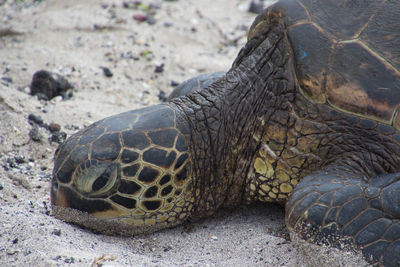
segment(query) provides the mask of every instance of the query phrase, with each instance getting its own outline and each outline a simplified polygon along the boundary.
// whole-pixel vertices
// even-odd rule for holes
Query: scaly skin
[[[73,136],[60,147],[56,155],[52,192],[53,211],[58,218],[77,223],[103,233],[133,234],[150,232],[179,224],[191,218],[208,216],[222,206],[234,206],[242,202],[271,201],[286,203],[286,222],[290,232],[314,243],[331,245],[342,248],[346,245],[359,249],[370,263],[383,266],[397,266],[400,262],[400,134],[391,121],[379,122],[371,117],[356,115],[352,110],[342,111],[328,103],[321,103],[320,98],[311,99],[300,87],[295,68],[294,56],[283,12],[272,8],[258,18],[250,31],[250,39],[224,77],[201,91],[195,91],[160,105],[116,115],[98,122]]]

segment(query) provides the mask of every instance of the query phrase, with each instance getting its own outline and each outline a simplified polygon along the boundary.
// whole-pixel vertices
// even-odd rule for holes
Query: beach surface
[[[147,1],[80,1],[76,0],[0,1],[0,262],[0,266],[320,266],[321,262],[313,262],[316,250],[307,254],[290,240],[284,221],[284,208],[274,204],[261,204],[238,207],[232,210],[221,210],[211,217],[145,236],[125,237],[100,235],[52,217],[49,191],[53,165],[53,155],[62,138],[50,131],[48,126],[57,127],[68,136],[102,118],[122,112],[159,103],[180,83],[193,76],[218,71],[227,71],[247,38],[247,31],[256,14],[248,12],[251,1],[213,0]],[[40,70],[47,70],[63,76],[74,86],[68,98],[56,97],[47,102],[29,94],[33,74]],[[361,266],[351,255],[326,248],[316,254],[326,255],[323,266]],[[347,259],[343,264],[334,258]]]

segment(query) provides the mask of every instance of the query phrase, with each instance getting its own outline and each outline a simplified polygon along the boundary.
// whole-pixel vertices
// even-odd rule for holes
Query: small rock
[[[218,237],[213,235],[209,237],[213,240],[218,240]]]
[[[168,21],[166,23],[165,21],[163,25],[165,26],[163,27],[167,27],[167,28],[172,26],[174,24],[172,22]]]
[[[133,17],[133,19],[139,22],[143,22],[147,20],[149,18],[145,15],[141,14],[134,14]]]
[[[29,135],[32,140],[36,142],[40,142],[42,139],[42,135],[41,135],[37,126],[35,126],[29,131]]]
[[[29,190],[31,190],[32,187],[27,177],[18,175],[10,174],[9,173],[8,177],[12,180],[13,184],[17,186],[21,186],[26,189]],[[14,198],[18,198],[18,196],[16,195],[14,195]]]
[[[158,95],[158,99],[163,102],[165,102],[167,99],[166,93],[162,90],[160,90]]]
[[[12,78],[8,77],[2,77],[1,79],[6,82],[8,83],[12,83]]]
[[[16,250],[7,249],[7,252],[5,252],[9,255],[13,255],[18,254],[18,252],[20,251]]]
[[[135,8],[135,3],[133,2],[123,2],[123,8],[128,8],[126,9],[131,8]]]
[[[4,189],[3,185],[0,184],[0,190],[3,190]]]
[[[29,122],[31,122],[38,125],[39,126],[43,126],[43,118],[42,120],[41,116],[32,114],[29,114],[28,117]]]
[[[162,73],[164,70],[164,63],[163,63],[159,65],[156,65],[154,72],[157,73]]]
[[[170,251],[172,248],[171,246],[167,246],[165,247],[164,247],[163,251],[166,252]]]
[[[248,12],[252,13],[257,14],[261,13],[264,9],[264,3],[260,1],[251,1],[248,11]]]
[[[49,100],[56,96],[62,96],[65,100],[71,95],[67,93],[68,90],[73,88],[71,84],[62,76],[56,73],[53,73],[45,70],[41,70],[36,72],[33,76],[32,81],[30,87],[30,93],[32,96],[36,96],[40,99]]]
[[[154,25],[156,23],[156,19],[154,17],[148,16],[146,20],[149,25]]]
[[[171,80],[170,83],[171,86],[174,87],[178,86],[180,83],[173,80]]]
[[[109,68],[105,67],[101,67],[105,76],[108,77],[112,77],[113,75],[113,74]]]
[[[151,51],[149,50],[144,50],[146,51],[142,51],[140,54],[140,56],[145,57],[143,58],[148,58],[150,54],[151,58],[153,57],[153,56]]]
[[[66,139],[67,138],[67,134],[64,132],[56,131],[52,133],[50,140],[50,142],[54,142],[59,144],[63,143]]]
[[[152,60],[154,56],[152,55],[154,54],[150,53],[145,56],[146,60],[150,61],[151,60]]]
[[[52,259],[56,260],[56,261],[61,259],[62,257],[59,255],[54,258]]]
[[[67,124],[63,127],[69,130],[71,130],[76,131],[80,129],[80,127],[75,125],[69,124]]]
[[[61,96],[57,96],[52,99],[53,103],[57,103],[62,101],[63,97]]]
[[[76,260],[72,257],[64,259],[64,262],[67,263],[74,263],[75,261]]]
[[[8,158],[7,161],[8,165],[10,168],[14,168],[18,167],[18,164],[16,162],[14,158]]]
[[[54,229],[52,233],[53,234],[57,236],[61,236],[61,229]]]
[[[58,124],[53,122],[49,124],[48,128],[50,131],[51,132],[57,132],[61,130],[61,126]]]
[[[21,164],[26,162],[24,157],[22,156],[16,156],[14,157],[16,162],[16,163]]]

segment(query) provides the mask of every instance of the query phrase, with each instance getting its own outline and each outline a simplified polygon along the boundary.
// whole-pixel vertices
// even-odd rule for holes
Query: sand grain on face
[[[249,208],[242,207],[232,211],[221,211],[211,218],[145,236],[127,238],[98,235],[54,218],[51,214],[49,193],[54,153],[65,132],[69,135],[101,118],[132,109],[159,103],[159,98],[169,93],[175,84],[202,73],[227,70],[246,39],[246,30],[256,15],[246,12],[250,4],[249,0],[238,1],[220,0],[142,1],[140,5],[132,1],[77,1],[42,0],[37,1],[0,1],[0,232],[0,266],[118,266],[208,266],[303,266],[303,261],[290,241],[285,239],[284,210],[274,205],[259,205]],[[59,95],[49,101],[39,100],[28,93],[33,73],[43,69],[63,75],[73,86],[72,97],[66,101]]]

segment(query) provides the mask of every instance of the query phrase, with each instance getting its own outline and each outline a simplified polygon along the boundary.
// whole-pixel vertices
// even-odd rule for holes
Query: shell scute
[[[400,40],[399,23],[389,23],[398,21],[398,17],[400,13],[399,3],[396,1],[387,1],[378,11],[374,17],[366,27],[360,34],[360,39],[381,56],[387,60],[395,69],[400,69]]]
[[[288,37],[293,50],[296,76],[302,94],[315,103],[327,104],[338,110],[355,115],[372,119],[400,128],[400,119],[397,114],[400,106],[400,46],[400,35],[397,28],[398,15],[400,11],[400,3],[393,1],[347,1],[327,0],[323,1],[305,0],[283,1],[284,5],[278,4],[276,8],[281,8],[284,15],[287,26]],[[307,14],[307,19],[301,18],[294,22],[292,13],[299,8],[299,4],[304,10],[301,14]]]
[[[307,11],[312,21],[323,29],[329,34],[340,40],[344,40],[353,39],[365,25],[369,23],[370,19],[380,7],[385,0],[366,1],[362,0],[345,1],[331,0],[318,1],[312,0],[299,0],[299,1]]]
[[[353,43],[345,43],[335,51],[332,59],[327,77],[326,88],[326,94],[329,102],[334,106],[346,111],[375,119],[383,122],[390,123],[397,105],[400,103],[400,75],[394,70],[361,43],[357,41]]]

